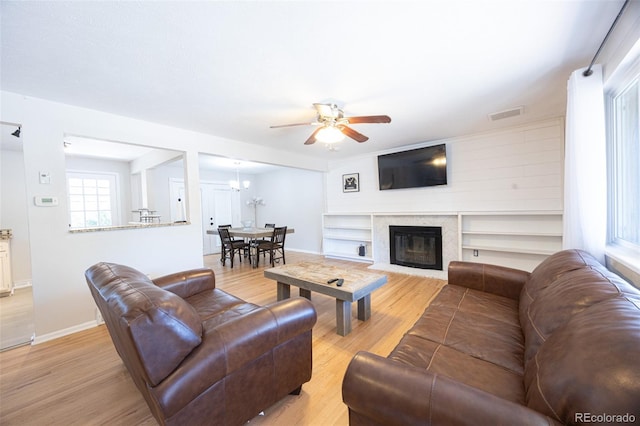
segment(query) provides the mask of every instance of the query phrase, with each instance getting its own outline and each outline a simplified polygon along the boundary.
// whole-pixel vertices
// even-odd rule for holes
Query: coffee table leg
[[[290,285],[281,282],[277,282],[277,300],[279,301],[290,298]]]
[[[351,302],[338,299],[336,299],[336,311],[337,333],[342,336],[345,336],[350,333],[352,329],[351,324]]]
[[[363,297],[357,301],[358,305],[357,310],[357,318],[362,321],[365,321],[369,319],[371,315],[371,296],[370,294]]]
[[[299,290],[299,294],[300,296],[308,299],[309,300],[311,300],[311,291],[307,289],[300,288]]]

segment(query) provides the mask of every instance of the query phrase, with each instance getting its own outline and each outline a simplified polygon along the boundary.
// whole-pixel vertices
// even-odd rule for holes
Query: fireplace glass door
[[[441,227],[396,226],[390,226],[390,260],[392,264],[425,269],[429,269],[442,270],[442,240]]]

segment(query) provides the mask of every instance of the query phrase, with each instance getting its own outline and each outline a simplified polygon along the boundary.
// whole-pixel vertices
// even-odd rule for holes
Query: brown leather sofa
[[[117,351],[158,422],[164,425],[239,425],[248,421],[289,393],[298,394],[303,383],[310,381],[312,370],[312,328],[316,321],[316,313],[311,303],[303,298],[295,298],[261,307],[244,301],[215,287],[215,277],[210,269],[198,269],[173,274],[153,280],[133,268],[109,263],[99,263],[88,269],[85,274],[88,285],[107,326]]]
[[[360,351],[351,361],[343,381],[343,401],[348,405],[350,425],[474,425],[633,424],[640,421],[640,291],[608,270],[584,251],[566,250],[548,257],[532,273],[490,265],[466,262],[450,262],[447,284],[387,358]]]

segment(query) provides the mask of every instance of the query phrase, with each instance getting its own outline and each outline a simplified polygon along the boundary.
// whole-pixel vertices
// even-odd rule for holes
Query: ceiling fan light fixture
[[[343,140],[345,136],[354,140],[359,143],[365,142],[370,138],[350,127],[351,124],[375,123],[391,123],[391,118],[386,115],[375,115],[363,116],[345,117],[343,111],[335,104],[313,103],[317,111],[317,119],[315,122],[303,123],[296,123],[281,125],[269,126],[272,128],[277,128],[298,126],[305,125],[313,125],[318,126],[303,144],[308,145],[312,145],[319,141],[329,146]]]
[[[339,129],[333,126],[326,126],[320,129],[316,135],[316,139],[322,143],[331,144],[339,142],[343,140],[345,136]]]

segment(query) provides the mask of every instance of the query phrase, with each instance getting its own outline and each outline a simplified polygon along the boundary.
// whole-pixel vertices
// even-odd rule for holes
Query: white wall
[[[11,249],[11,258],[12,278],[14,285],[20,286],[27,285],[31,280],[31,262],[29,246],[29,229],[27,217],[27,202],[25,180],[24,157],[22,152],[16,151],[0,151],[0,228],[12,229],[13,237],[10,241]]]
[[[378,186],[377,155],[390,152],[386,151],[358,158],[332,162],[327,177],[327,212],[431,212],[553,210],[562,210],[563,193],[564,125],[563,119],[559,118],[499,131],[452,138],[403,148],[402,150],[423,146],[447,143],[448,184],[444,186],[379,191]],[[342,193],[342,174],[360,173],[360,192]]]
[[[2,121],[21,123],[25,161],[27,200],[36,195],[56,196],[61,201],[58,207],[37,207],[30,203],[28,208],[34,301],[36,342],[41,341],[87,327],[95,325],[95,306],[83,277],[85,269],[100,260],[127,264],[153,276],[202,266],[202,253],[198,157],[199,152],[316,170],[324,170],[327,164],[314,158],[282,153],[271,149],[166,126],[6,92],[1,92]],[[65,175],[65,158],[62,141],[65,133],[107,140],[185,151],[186,186],[191,223],[186,225],[152,228],[80,233],[69,233],[68,226]],[[50,172],[51,184],[43,185],[38,182],[39,171]]]
[[[285,244],[288,249],[317,253],[321,253],[322,235],[322,218],[321,214],[324,210],[324,173],[297,169],[285,169],[277,171],[255,175],[255,195],[264,198],[265,206],[257,206],[257,223],[262,226],[266,223],[274,223],[278,226],[286,226],[294,228],[295,232],[287,235]]]

